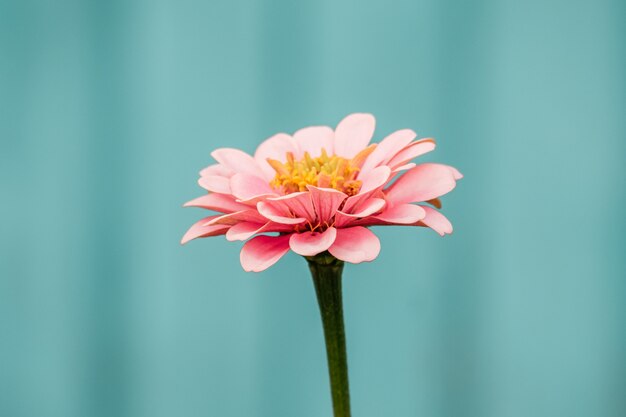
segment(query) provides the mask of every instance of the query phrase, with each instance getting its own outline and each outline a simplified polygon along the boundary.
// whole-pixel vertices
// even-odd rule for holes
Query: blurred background
[[[346,267],[343,283],[354,416],[607,417],[626,415],[625,217],[626,79],[626,3],[620,0],[335,1],[62,0],[58,1],[4,0],[0,1],[0,413],[2,417],[331,416],[331,407],[321,326],[311,281],[304,261],[292,253],[263,274],[245,274],[239,263],[240,244],[213,237],[179,246],[182,233],[205,213],[198,209],[182,209],[181,204],[203,193],[196,183],[198,170],[212,163],[211,150],[228,145],[250,151],[271,134],[317,124],[334,125],[351,112],[371,112],[378,118],[376,142],[395,129],[410,128],[438,140],[438,149],[426,158],[454,165],[466,175],[454,192],[444,198],[444,213],[452,220],[456,233],[444,239],[424,228],[378,228],[384,250],[375,263]]]

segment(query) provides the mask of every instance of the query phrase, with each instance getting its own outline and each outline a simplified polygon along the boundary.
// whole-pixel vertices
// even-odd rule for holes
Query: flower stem
[[[350,405],[347,360],[342,301],[342,289],[341,280],[344,263],[326,253],[307,258],[314,284],[321,315],[325,339],[331,389],[334,417],[350,417]]]

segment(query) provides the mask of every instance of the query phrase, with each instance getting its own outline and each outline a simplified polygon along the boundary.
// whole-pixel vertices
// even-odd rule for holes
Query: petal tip
[[[289,250],[289,235],[270,236],[260,235],[250,240],[245,243],[240,253],[240,263],[246,272],[260,272],[270,267],[280,260]]]
[[[380,239],[370,230],[361,226],[357,226],[338,230],[337,237],[333,245],[329,248],[329,252],[334,256],[346,262],[357,264],[363,262],[370,262],[377,258],[381,249]]]
[[[375,122],[375,117],[372,113],[366,112],[354,112],[356,113],[351,113],[346,116],[342,119],[342,121],[350,118],[355,118],[368,119],[371,121]]]
[[[337,231],[333,226],[323,232],[319,233],[308,232],[292,234],[289,240],[290,249],[294,252],[302,256],[315,256],[329,249],[335,241],[337,235]]]

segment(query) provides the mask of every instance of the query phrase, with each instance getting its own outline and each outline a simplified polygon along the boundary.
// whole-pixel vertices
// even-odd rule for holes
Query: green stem
[[[314,283],[321,315],[324,332],[330,380],[334,417],[350,417],[350,405],[347,360],[345,337],[343,316],[341,279],[344,263],[326,253],[307,258]]]

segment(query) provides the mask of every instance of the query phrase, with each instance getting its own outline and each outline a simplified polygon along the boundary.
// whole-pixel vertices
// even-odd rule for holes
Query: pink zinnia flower
[[[441,207],[438,198],[452,190],[462,175],[453,167],[434,163],[414,164],[411,160],[435,149],[434,139],[415,140],[417,134],[408,129],[396,131],[377,144],[369,144],[375,130],[375,118],[370,114],[357,113],[345,117],[334,130],[325,126],[304,127],[291,136],[284,133],[275,134],[260,145],[253,156],[237,149],[221,148],[210,154],[219,162],[200,171],[199,185],[210,192],[189,202],[184,206],[198,207],[222,213],[204,218],[193,225],[182,238],[182,244],[196,238],[223,235],[230,241],[246,240],[240,255],[241,264],[246,271],[261,271],[271,266],[290,250],[304,256],[314,256],[326,251],[340,260],[355,263],[374,260],[380,252],[380,241],[368,226],[391,225],[423,226],[431,228],[442,236],[452,232],[452,224],[436,209]]]

